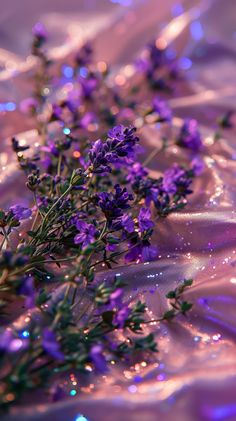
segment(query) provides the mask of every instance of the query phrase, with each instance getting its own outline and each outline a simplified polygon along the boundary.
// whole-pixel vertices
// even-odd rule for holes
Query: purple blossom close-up
[[[177,140],[179,145],[187,148],[195,152],[199,151],[203,147],[201,135],[199,129],[197,121],[194,119],[185,119],[183,124],[180,130]]]

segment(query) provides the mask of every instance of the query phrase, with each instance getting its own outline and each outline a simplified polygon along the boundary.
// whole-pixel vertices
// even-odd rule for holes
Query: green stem
[[[10,249],[10,244],[7,231],[6,231],[5,227],[2,227],[2,229],[4,237],[2,242],[0,246],[0,252],[3,248],[5,241]]]
[[[61,172],[62,156],[62,154],[59,154],[57,169],[57,176],[59,176],[60,178]],[[60,193],[60,189],[59,184],[57,184],[56,189],[57,194],[59,197]]]
[[[62,315],[59,311],[56,315],[56,316],[52,324],[52,329],[55,329],[62,316]],[[72,286],[69,282],[66,290],[65,295],[63,299],[62,303],[63,305],[66,301],[69,295],[71,287]]]
[[[73,186],[70,184],[69,186],[64,192],[56,201],[48,211],[45,216],[42,223],[40,231],[40,235],[42,233],[45,227],[45,225],[49,216],[56,207],[60,202],[63,198],[67,196],[71,190]]]

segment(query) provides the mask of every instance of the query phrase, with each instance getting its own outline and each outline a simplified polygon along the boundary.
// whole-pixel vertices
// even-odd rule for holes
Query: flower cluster
[[[163,98],[154,96],[148,106],[140,104],[133,88],[131,100],[116,86],[112,86],[107,80],[108,69],[106,63],[94,63],[90,44],[84,45],[76,55],[72,67],[64,66],[55,79],[50,77],[49,67],[51,63],[44,49],[48,36],[44,27],[38,23],[33,30],[32,52],[38,58],[33,95],[21,103],[21,111],[30,115],[37,128],[40,146],[36,155],[32,146],[22,145],[15,136],[12,140],[12,148],[17,157],[31,202],[24,207],[21,201],[5,210],[0,210],[0,234],[2,238],[0,246],[0,306],[7,329],[2,328],[0,334],[1,405],[5,407],[17,401],[24,392],[43,385],[53,373],[75,368],[86,374],[88,365],[94,372],[107,372],[112,360],[127,363],[131,357],[141,358],[144,352],[156,352],[157,348],[154,336],[150,330],[146,336],[143,326],[150,323],[146,304],[140,301],[134,302],[124,297],[126,285],[117,279],[99,283],[98,272],[119,264],[128,264],[152,261],[158,259],[158,250],[161,244],[153,242],[153,234],[158,228],[159,220],[186,206],[193,179],[203,171],[204,165],[198,156],[183,165],[175,164],[161,172],[157,178],[149,173],[148,164],[157,154],[156,149],[148,156],[137,158],[138,154],[147,154],[142,147],[142,132],[137,130],[133,122],[145,121],[145,116],[152,113],[156,122],[168,129],[172,121],[172,112]],[[146,57],[139,62],[152,88],[167,88],[170,80],[174,75],[174,62],[169,57],[166,50],[150,43],[146,52]],[[186,280],[182,287],[170,292],[167,299],[171,308],[157,322],[166,321],[187,312],[192,306],[182,298],[182,293],[192,283]],[[191,119],[185,121],[177,140],[177,144],[198,152],[202,144],[196,121]],[[26,326],[19,328],[20,323],[8,324],[9,301],[27,309]],[[72,89],[65,94],[63,87],[69,77]],[[48,92],[60,94],[46,97]],[[54,291],[51,281],[59,287]]]
[[[175,79],[178,74],[178,70],[175,58],[174,58],[169,49],[161,44],[161,39],[147,45],[141,58],[136,61],[137,70],[144,74],[152,89],[165,90],[169,90],[171,86],[170,83],[171,79]]]
[[[196,152],[200,150],[202,147],[202,141],[201,136],[199,130],[197,121],[193,119],[185,119],[185,120],[181,128],[179,135],[177,139],[178,144],[182,146],[190,149]]]
[[[167,105],[165,101],[161,100],[157,97],[155,97],[153,101],[153,113],[154,111],[157,115],[157,120],[160,122],[171,122],[172,118],[172,112],[168,105]]]
[[[109,130],[107,139],[104,142],[100,139],[95,142],[94,143],[90,151],[89,156],[90,160],[89,164],[91,167],[93,173],[100,173],[111,172],[111,164],[116,162],[122,163],[122,161],[125,157],[132,158],[134,154],[135,150],[135,146],[140,139],[135,135],[136,127],[124,127],[123,125],[119,125],[114,127],[113,129]]]

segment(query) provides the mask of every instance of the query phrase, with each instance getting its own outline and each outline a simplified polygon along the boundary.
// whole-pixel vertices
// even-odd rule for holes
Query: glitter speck
[[[136,393],[137,389],[137,386],[133,385],[132,385],[128,387],[128,391],[131,393]]]
[[[81,414],[78,414],[75,419],[75,421],[89,421],[88,418],[87,418]]]
[[[71,131],[69,128],[65,128],[64,127],[63,132],[65,135],[69,135],[71,132]]]
[[[7,111],[13,111],[17,108],[16,107],[15,103],[11,102],[7,102],[5,105],[6,112]]]
[[[218,341],[221,337],[221,334],[214,334],[212,337],[212,338],[214,341]]]
[[[74,71],[72,67],[68,66],[64,66],[63,69],[63,73],[66,78],[72,78],[74,74]]]
[[[73,388],[70,392],[71,397],[72,396],[75,396],[77,393],[78,392],[74,389]]]
[[[198,342],[202,339],[201,338],[200,336],[196,336],[192,339],[196,342]]]
[[[78,151],[74,151],[73,154],[74,158],[79,158],[81,155],[82,154]]]
[[[29,337],[29,332],[26,330],[22,332],[21,336],[25,338]]]

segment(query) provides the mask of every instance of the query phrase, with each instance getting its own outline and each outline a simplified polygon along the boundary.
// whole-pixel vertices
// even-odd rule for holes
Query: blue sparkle
[[[71,132],[71,131],[69,128],[65,128],[64,127],[63,132],[65,135],[69,135]]]
[[[192,65],[192,61],[188,58],[187,57],[183,57],[179,59],[179,65],[181,69],[186,70],[190,69]]]
[[[194,40],[198,41],[202,38],[204,33],[203,34],[203,29],[201,23],[199,21],[195,21],[191,23],[190,27],[190,31],[193,39],[196,39]]]
[[[5,109],[6,111],[10,111],[10,112],[15,110],[16,108],[16,104],[12,102],[7,102],[5,105]]]
[[[86,67],[81,67],[79,71],[81,77],[82,76],[84,78],[86,78],[88,74],[88,71]]]
[[[226,418],[231,417],[236,415],[236,404],[232,404],[219,406],[214,408],[207,408],[207,415],[210,415],[210,419],[215,420],[222,420]]]
[[[184,9],[182,5],[181,4],[177,4],[173,6],[172,9],[172,14],[175,18],[176,17],[180,15],[184,12]]]
[[[26,330],[22,332],[21,335],[24,339],[25,338],[29,337],[29,332]]]
[[[134,377],[134,382],[138,383],[142,382],[142,377],[138,375]]]
[[[77,393],[78,392],[74,389],[73,388],[70,392],[71,397],[72,396],[75,396]]]
[[[202,339],[201,338],[200,336],[196,336],[192,339],[196,342],[198,342]]]
[[[86,417],[81,414],[78,414],[75,419],[75,421],[89,421]]]
[[[131,393],[136,393],[137,391],[137,386],[133,385],[131,385],[128,387],[128,391]]]
[[[68,78],[72,78],[74,74],[74,71],[72,67],[68,66],[64,65],[66,66],[63,66],[62,70],[65,77]]]

